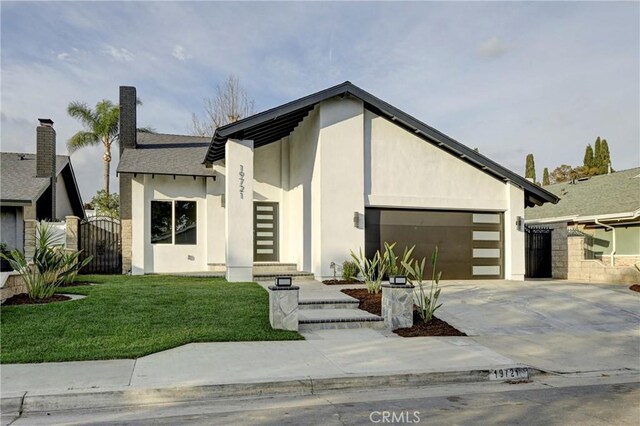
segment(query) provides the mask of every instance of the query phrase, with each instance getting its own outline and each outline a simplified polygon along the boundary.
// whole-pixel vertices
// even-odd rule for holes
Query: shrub
[[[378,250],[372,259],[367,259],[363,254],[361,248],[358,256],[351,250],[351,255],[357,265],[358,269],[364,280],[368,291],[371,294],[378,294],[381,289],[381,282],[386,271],[387,265],[386,253],[382,256]]]
[[[390,244],[384,241],[384,246],[387,264],[387,272],[388,276],[405,275],[407,274],[407,269],[402,265],[405,263],[411,263],[411,256],[415,247],[415,245],[410,248],[405,247],[403,253],[402,258],[397,257],[393,250],[397,242]]]
[[[57,237],[45,223],[37,229],[35,253],[31,262],[27,260],[23,253],[17,250],[12,250],[8,255],[0,253],[1,257],[9,262],[15,271],[19,273],[23,279],[27,288],[27,293],[30,299],[43,299],[50,298],[55,292],[58,286],[70,275],[74,275],[92,259],[91,256],[79,263],[80,252],[65,252],[62,247],[53,245]]]
[[[441,272],[436,273],[436,264],[438,252],[438,247],[436,246],[432,254],[431,262],[432,270],[432,278],[430,287],[427,293],[426,285],[423,282],[423,277],[426,258],[423,258],[421,262],[416,259],[412,262],[403,262],[403,266],[408,272],[410,281],[417,286],[417,290],[414,290],[417,298],[418,312],[423,321],[428,322],[432,319],[435,312],[442,304],[438,304],[438,300],[441,290],[439,287],[439,283],[441,276]]]
[[[359,271],[358,264],[353,261],[345,260],[342,265],[342,278],[345,280],[352,280],[356,279]]]

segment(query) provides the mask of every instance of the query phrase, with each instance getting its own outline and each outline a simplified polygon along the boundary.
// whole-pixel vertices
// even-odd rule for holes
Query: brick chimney
[[[137,144],[137,117],[136,104],[137,96],[135,87],[127,86],[120,86],[119,100],[120,106],[120,121],[119,138],[120,154],[122,154],[124,148],[131,148],[135,149]]]
[[[132,267],[132,226],[131,222],[132,210],[131,190],[132,182],[132,173],[119,173],[120,212],[121,234],[122,260],[122,272],[127,273],[131,271]],[[119,145],[120,159],[125,148],[130,149],[136,149],[137,145],[137,116],[136,109],[137,95],[135,87],[127,86],[120,86],[119,92],[120,114]]]
[[[53,127],[53,121],[50,119],[40,118],[36,134],[36,177],[40,177],[49,178],[51,183],[46,195],[44,194],[39,201],[38,209],[43,217],[50,219],[56,219],[56,133]]]

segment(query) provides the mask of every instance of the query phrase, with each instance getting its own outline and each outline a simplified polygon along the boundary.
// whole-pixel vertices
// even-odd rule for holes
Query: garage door
[[[401,254],[404,247],[416,246],[414,253],[416,257],[429,259],[435,246],[439,247],[437,269],[442,272],[442,279],[498,279],[503,277],[503,213],[454,211],[414,210],[368,208],[365,212],[365,248],[367,256],[372,256],[378,249],[382,250],[385,241],[391,243],[396,242],[396,253]],[[427,277],[432,273],[429,267]]]

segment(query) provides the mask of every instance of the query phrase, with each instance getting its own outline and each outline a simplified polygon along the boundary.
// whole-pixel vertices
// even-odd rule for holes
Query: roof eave
[[[525,199],[527,206],[540,205],[549,202],[556,204],[560,198],[498,164],[481,154],[382,100],[347,81],[346,82],[266,111],[216,129],[202,164],[210,163],[222,159],[214,156],[214,146],[224,143],[230,136],[283,115],[339,95],[349,94],[359,99],[370,109],[393,122],[411,130],[420,137],[433,143],[466,161],[474,164],[483,170],[507,182],[511,182],[529,193]]]

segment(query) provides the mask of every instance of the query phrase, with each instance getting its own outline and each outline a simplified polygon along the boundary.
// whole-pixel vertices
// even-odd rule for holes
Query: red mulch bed
[[[355,284],[361,284],[364,282],[357,280],[343,280],[334,279],[330,280],[326,280],[322,281],[324,283],[322,284],[330,285],[334,285]]]
[[[629,289],[636,292],[640,292],[640,284],[636,284],[632,285]]]
[[[66,296],[58,294],[54,294],[52,297],[45,299],[30,299],[26,293],[22,293],[11,297],[6,300],[3,304],[3,306],[12,305],[43,304],[71,300],[71,297]]]
[[[466,334],[458,330],[444,321],[434,316],[431,321],[425,323],[419,315],[417,310],[417,306],[414,305],[414,323],[413,327],[400,329],[393,331],[397,334],[403,337],[434,336],[466,336]],[[381,315],[381,309],[382,293],[374,294],[369,294],[367,289],[343,289],[342,292],[359,300],[360,301],[359,308],[376,315]]]

